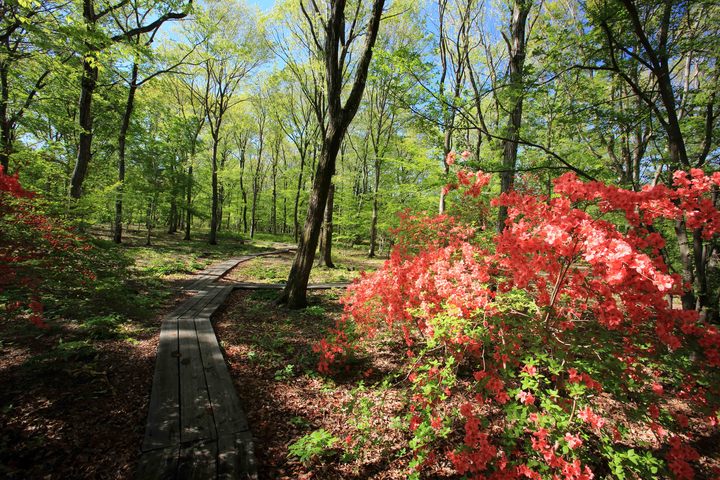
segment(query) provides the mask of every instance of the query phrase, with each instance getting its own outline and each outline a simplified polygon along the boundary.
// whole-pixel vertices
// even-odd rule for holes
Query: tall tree
[[[49,27],[58,28],[53,24],[54,12],[60,8],[52,2],[38,4],[12,1],[0,3],[0,165],[7,174],[9,170],[9,162],[16,136],[16,127],[37,96],[38,92],[46,85],[51,69],[44,65],[37,63],[38,57],[44,57],[51,60],[58,54],[49,46],[42,47],[47,44],[47,37],[54,37]],[[35,60],[34,66],[28,62]]]
[[[127,136],[135,104],[135,98],[138,88],[160,75],[173,72],[181,65],[198,44],[188,47],[188,52],[183,55],[181,59],[173,64],[155,67],[154,71],[144,72],[144,76],[140,78],[140,68],[143,56],[149,56],[149,48],[153,42],[158,31],[157,29],[145,36],[139,34],[129,40],[133,48],[133,59],[129,77],[123,77],[128,86],[127,97],[118,136],[118,190],[115,203],[115,216],[113,232],[113,239],[115,243],[122,243],[122,223],[123,193],[126,165],[126,152]],[[124,32],[128,32],[142,25],[153,10],[138,10],[138,4],[130,3],[131,10],[127,11],[121,22],[116,14],[117,23],[121,25]],[[169,229],[173,232],[173,224]]]
[[[166,21],[184,18],[188,13],[192,0],[187,5],[185,11],[177,12],[168,9],[169,5],[152,2],[145,9],[157,12],[157,15],[150,15],[147,22],[129,30],[113,34],[109,29],[103,28],[103,21],[115,18],[116,11],[130,4],[132,0],[124,0],[112,5],[100,5],[101,10],[97,10],[95,0],[82,0],[82,11],[85,33],[83,40],[81,88],[78,119],[80,131],[77,157],[71,180],[70,196],[78,200],[82,194],[82,188],[92,156],[93,124],[92,102],[98,79],[100,57],[103,50],[115,43],[126,41],[143,34],[157,31]]]
[[[503,157],[501,177],[501,193],[508,192],[513,189],[522,120],[524,89],[524,70],[527,40],[526,36],[527,22],[533,0],[513,0],[510,21],[510,36],[503,35],[508,49],[508,75],[509,79],[508,86],[509,98],[507,107],[504,108],[509,114],[503,142]],[[507,207],[503,206],[499,207],[497,228],[500,233],[504,229],[507,216]]]
[[[209,244],[217,244],[217,233],[220,221],[219,215],[218,176],[218,151],[224,119],[228,110],[243,100],[238,96],[240,84],[250,72],[266,59],[262,51],[262,35],[259,35],[258,26],[243,4],[235,3],[211,3],[206,14],[199,23],[201,29],[207,29],[202,62],[204,71],[205,87],[201,97],[205,107],[212,140],[212,172],[211,177],[212,199]]]
[[[362,2],[358,2],[353,17],[346,17],[346,0],[331,0],[325,13],[321,12],[314,0],[309,13],[303,1],[300,6],[311,28],[315,48],[323,53],[326,77],[327,124],[324,131],[322,146],[309,203],[305,225],[284,291],[280,300],[295,309],[307,305],[306,289],[316,250],[322,221],[337,156],[347,129],[356,114],[364,91],[373,49],[378,33],[385,0],[374,0],[366,30],[366,40],[354,70],[354,80],[348,96],[343,105],[342,96],[344,74],[350,68],[349,61],[350,48],[361,33],[360,25],[364,22],[360,17]],[[322,30],[315,28],[318,19],[322,25]]]
[[[443,141],[443,159],[445,159],[452,149],[458,104],[460,100],[462,89],[465,81],[467,62],[465,61],[466,53],[465,41],[467,42],[474,0],[468,0],[464,2],[458,2],[455,9],[448,9],[448,0],[438,0],[438,49],[441,68],[437,94],[440,100],[440,109],[442,113]],[[445,190],[441,189],[439,203],[439,212],[443,213],[445,209]],[[449,173],[449,164],[444,161],[443,166],[445,176]]]
[[[718,62],[717,33],[718,7],[702,2],[688,4],[675,0],[666,0],[656,5],[628,0],[616,0],[600,5],[590,11],[592,21],[602,33],[606,55],[600,68],[609,68],[618,75],[635,95],[651,110],[665,137],[667,144],[667,154],[663,162],[672,169],[700,168],[705,165],[709,155],[718,144],[714,134],[719,120],[717,89],[720,81]],[[703,241],[699,228],[689,233],[684,220],[677,220],[675,227],[684,281],[696,287],[685,292],[682,298],[683,308],[706,311],[711,307],[716,313],[718,298],[710,299],[707,271],[709,261],[716,247],[716,243]],[[705,82],[705,95],[690,97],[690,68],[694,62],[698,70],[697,83]],[[683,129],[683,120],[701,124],[702,128]],[[641,80],[649,77],[653,81],[649,83]],[[694,144],[692,153],[687,147]]]

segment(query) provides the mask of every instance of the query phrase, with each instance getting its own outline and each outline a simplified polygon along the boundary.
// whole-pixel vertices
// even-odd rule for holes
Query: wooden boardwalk
[[[252,436],[211,322],[211,316],[223,303],[234,289],[281,289],[285,285],[248,283],[218,284],[218,280],[240,263],[261,256],[282,253],[290,250],[277,250],[235,258],[213,265],[197,274],[184,286],[184,290],[194,293],[163,318],[162,322],[146,428],[136,475],[139,480],[171,479],[228,480],[257,478],[257,473]],[[346,283],[309,285],[309,289],[344,288]]]
[[[234,289],[251,290],[262,290],[266,289],[275,290],[281,290],[285,288],[285,283],[272,283],[274,284],[266,283],[242,282],[234,282],[230,284]],[[306,290],[325,290],[337,288],[346,288],[351,284],[347,282],[338,282],[334,283],[309,284]]]
[[[212,326],[210,318],[235,287],[215,282],[239,263],[266,254],[257,254],[232,259],[216,264],[197,274],[184,289],[195,293],[162,319],[162,323],[145,435],[136,475],[137,479],[234,479],[257,478],[251,433]]]

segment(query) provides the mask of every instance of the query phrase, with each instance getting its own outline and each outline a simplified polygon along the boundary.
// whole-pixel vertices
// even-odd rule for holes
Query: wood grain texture
[[[257,479],[253,442],[249,427],[210,319],[235,288],[230,285],[221,285],[215,282],[240,263],[259,256],[283,253],[288,249],[234,258],[209,267],[194,277],[183,289],[194,293],[163,317],[146,428],[136,475],[137,479]]]

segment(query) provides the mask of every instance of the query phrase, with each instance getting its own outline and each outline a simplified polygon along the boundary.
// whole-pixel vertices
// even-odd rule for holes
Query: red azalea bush
[[[459,474],[472,478],[547,478],[588,479],[597,476],[660,478],[670,472],[677,478],[693,478],[698,453],[692,445],[696,432],[717,428],[720,391],[720,331],[699,319],[697,312],[672,308],[671,299],[685,288],[678,274],[671,274],[661,254],[666,242],[658,232],[663,222],[680,219],[707,239],[719,233],[720,215],[707,197],[713,185],[720,185],[720,173],[709,177],[699,170],[675,173],[672,187],[658,186],[634,192],[596,182],[585,183],[569,172],[556,180],[553,198],[517,193],[504,194],[493,204],[508,206],[507,228],[488,247],[476,229],[447,216],[402,218],[395,249],[382,269],[355,282],[343,300],[345,313],[328,339],[315,346],[320,355],[319,369],[327,373],[352,353],[363,336],[372,336],[380,329],[393,332],[406,353],[412,394],[407,415],[414,475],[443,455]],[[475,198],[490,177],[460,170],[456,185]]]
[[[95,278],[84,253],[92,247],[59,222],[42,213],[42,201],[38,196],[22,187],[16,175],[6,175],[0,166],[0,315],[8,317],[24,317],[39,326],[45,326],[43,318],[44,305],[48,299],[72,295],[73,286],[84,287],[86,280]]]

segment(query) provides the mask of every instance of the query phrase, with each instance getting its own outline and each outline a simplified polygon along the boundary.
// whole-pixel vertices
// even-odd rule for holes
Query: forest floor
[[[127,231],[124,245],[119,247],[108,242],[105,231],[97,230],[92,232],[102,248],[121,260],[128,269],[111,273],[98,284],[95,292],[88,292],[88,296],[64,299],[65,312],[60,316],[48,311],[46,329],[21,320],[0,319],[0,479],[127,479],[133,476],[145,425],[161,318],[182,296],[177,293],[181,284],[191,273],[213,262],[240,254],[272,249],[277,244],[271,239],[245,243],[236,238],[223,238],[218,246],[209,246],[203,235],[196,235],[193,241],[183,242],[181,234],[153,236],[152,246],[146,246],[144,232]]]

